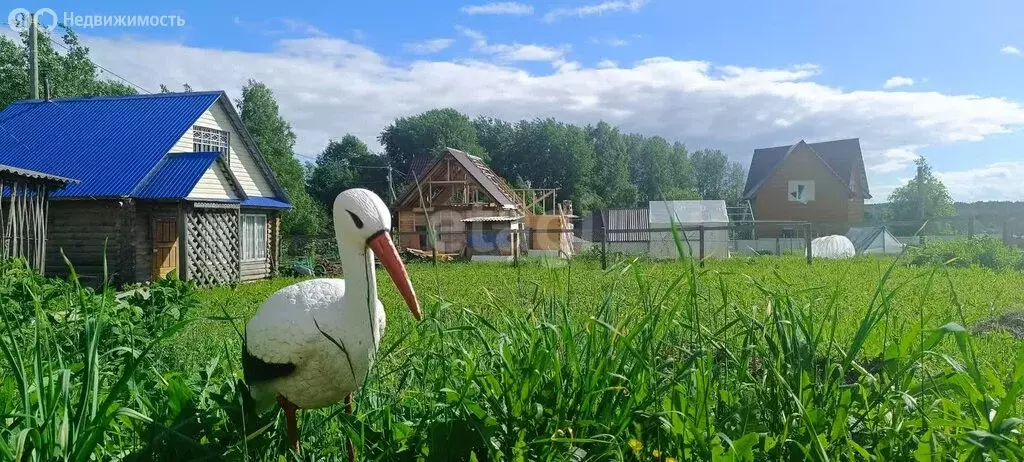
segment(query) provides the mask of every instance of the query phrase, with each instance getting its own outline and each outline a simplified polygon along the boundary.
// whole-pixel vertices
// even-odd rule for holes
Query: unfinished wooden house
[[[53,275],[67,274],[61,251],[65,253],[85,282],[101,283],[105,258],[111,283],[144,282],[172,273],[203,286],[270,277],[278,271],[280,240],[279,224],[282,212],[291,208],[289,200],[260,153],[225,92],[218,91],[20,101],[12,104],[0,113],[0,163],[79,181],[50,194],[49,215],[46,224],[46,273]]]
[[[398,245],[408,249],[467,257],[511,257],[524,250],[534,250],[535,241],[559,249],[561,240],[570,241],[572,228],[563,233],[557,231],[535,239],[528,235],[539,224],[545,227],[564,223],[565,219],[543,219],[561,208],[556,202],[555,189],[516,189],[489,168],[483,160],[459,150],[446,148],[442,153],[426,161],[418,160],[415,172],[418,182],[409,183],[393,206],[398,226]]]
[[[514,199],[512,188],[479,158],[449,147],[441,155],[434,157],[426,167],[421,167],[421,177],[407,186],[392,207],[397,215],[399,245],[406,248],[448,254],[466,255],[474,252],[471,245],[467,251],[467,243],[478,242],[477,251],[486,254],[511,255],[519,248],[518,233],[513,233],[524,217],[524,210]],[[477,235],[475,239],[471,232],[475,230]],[[479,218],[490,218],[484,222]]]

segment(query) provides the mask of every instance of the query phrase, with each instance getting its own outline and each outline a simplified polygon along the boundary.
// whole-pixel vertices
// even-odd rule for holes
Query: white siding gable
[[[241,136],[231,122],[231,118],[223,107],[223,100],[219,100],[206,110],[193,125],[226,131],[230,133],[230,169],[247,195],[251,197],[275,197],[274,191],[256,163],[255,158],[247,147]],[[173,146],[170,152],[193,152],[193,134],[190,127],[182,138]],[[201,185],[210,173],[209,170],[197,186]]]
[[[239,198],[228,176],[218,162],[214,162],[210,166],[199,180],[187,197],[190,199],[205,199],[234,200]]]

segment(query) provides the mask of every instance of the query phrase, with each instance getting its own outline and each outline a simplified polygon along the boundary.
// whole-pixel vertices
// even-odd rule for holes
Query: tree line
[[[374,153],[357,137],[347,134],[339,140],[331,140],[314,162],[306,163],[308,192],[323,205],[329,205],[340,190],[363,186],[386,198],[411,179],[414,160],[426,156],[439,155],[445,147],[455,148],[484,159],[492,169],[516,188],[558,188],[558,200],[571,199],[577,212],[613,207],[636,207],[653,200],[721,199],[733,204],[739,201],[745,177],[744,167],[716,149],[703,149],[691,152],[681,142],[671,142],[661,137],[622,132],[606,121],[583,126],[546,118],[510,122],[482,115],[474,119],[452,108],[439,108],[396,120],[384,128],[377,138],[384,152]],[[393,178],[388,179],[389,167]]]

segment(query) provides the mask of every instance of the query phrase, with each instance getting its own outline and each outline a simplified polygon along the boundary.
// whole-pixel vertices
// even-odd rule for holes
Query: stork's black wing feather
[[[267,362],[251,354],[247,346],[247,335],[243,341],[242,357],[243,379],[249,384],[261,381],[266,381],[287,376],[293,372],[296,368],[295,363],[273,363]]]

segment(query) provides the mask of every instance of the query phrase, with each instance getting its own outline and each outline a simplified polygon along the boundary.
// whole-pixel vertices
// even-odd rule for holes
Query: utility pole
[[[917,171],[917,181],[916,181],[918,201],[919,215],[923,223],[926,217],[925,206],[925,202],[923,184],[924,178],[923,173],[924,175],[923,167],[918,164]]]
[[[29,13],[29,34],[30,76],[30,81],[31,99],[39,99],[39,82],[38,59],[38,48],[37,31],[36,18],[34,13]]]
[[[389,189],[391,196],[391,203],[394,204],[397,199],[393,185],[393,178],[392,174],[393,170],[389,160],[387,169],[388,169],[387,176],[388,174],[388,183]]]

